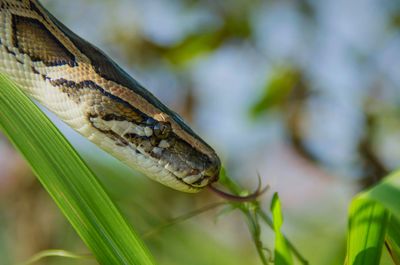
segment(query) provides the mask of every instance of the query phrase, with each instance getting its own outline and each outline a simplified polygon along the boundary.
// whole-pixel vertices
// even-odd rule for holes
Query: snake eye
[[[150,125],[150,126],[154,125],[157,121],[151,117],[148,117],[145,122],[146,125]]]
[[[171,131],[171,125],[168,123],[163,122],[159,122],[155,124],[153,130],[154,130],[154,134],[157,138],[161,139],[164,139],[168,137]]]

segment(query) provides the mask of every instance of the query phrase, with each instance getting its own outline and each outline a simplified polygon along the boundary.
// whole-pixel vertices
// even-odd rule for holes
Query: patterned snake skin
[[[25,93],[34,98],[74,129],[103,149],[133,168],[137,169],[153,179],[175,189],[187,192],[197,192],[217,179],[220,168],[220,161],[214,150],[192,131],[177,114],[170,110],[101,51],[72,32],[56,19],[38,1],[24,0],[0,0],[0,72],[5,73],[21,87]]]

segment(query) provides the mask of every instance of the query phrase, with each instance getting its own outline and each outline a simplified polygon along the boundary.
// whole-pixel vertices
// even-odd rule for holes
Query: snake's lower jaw
[[[181,191],[187,191],[186,188],[190,190],[200,191],[202,189],[206,187],[212,183],[218,180],[219,173],[220,167],[220,163],[213,165],[205,170],[201,173],[194,175],[189,175],[183,178],[179,179],[179,180],[187,186]],[[191,192],[193,191],[188,191]]]
[[[219,172],[220,172],[221,164],[219,158],[215,155],[205,169],[200,171],[194,170],[200,173],[196,174],[188,174],[183,177],[176,177],[177,182],[179,182],[179,185],[175,185],[171,187],[181,191],[188,192],[192,193],[201,191],[204,188],[208,186],[214,182],[218,180]]]

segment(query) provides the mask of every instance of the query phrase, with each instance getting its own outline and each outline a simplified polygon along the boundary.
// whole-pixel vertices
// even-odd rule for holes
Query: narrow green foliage
[[[393,216],[391,216],[388,227],[386,238],[386,242],[389,253],[391,256],[393,261],[396,265],[400,265],[400,221],[396,218]]]
[[[285,237],[286,243],[290,250],[299,262],[303,265],[308,265],[309,263],[305,258],[293,244]],[[267,215],[267,213],[261,210],[258,212],[258,216],[270,227],[273,228],[273,222],[271,218]]]
[[[349,265],[377,265],[379,264],[385,237],[389,215],[387,210],[380,204],[372,201],[362,196],[355,198],[352,202],[350,208],[349,227],[347,251],[347,261]]]
[[[387,177],[376,186],[370,190],[363,195],[373,200],[379,202],[389,210],[393,214],[400,220],[400,171],[396,171]]]
[[[277,193],[275,193],[272,200],[271,205],[271,210],[273,217],[273,226],[275,234],[275,251],[274,249],[275,257],[275,265],[288,265],[293,264],[293,259],[285,238],[281,231],[281,227],[283,224],[283,218],[282,214],[280,201]]]
[[[399,223],[400,215],[400,172],[395,172],[386,178],[380,183],[375,187],[369,191],[364,195],[374,200],[378,201],[388,209],[392,215],[389,222],[388,229],[386,237],[386,245],[394,263],[396,265],[400,264],[400,221]]]
[[[257,251],[259,257],[263,265],[267,265],[268,264],[268,260],[266,256],[266,251],[270,252],[263,244],[261,237],[261,227],[258,219],[256,214],[257,212],[257,208],[259,207],[255,208],[251,207],[252,208],[247,208],[246,210],[242,210],[243,213],[246,217],[247,224]]]
[[[169,221],[157,227],[156,227],[142,235],[143,238],[148,238],[158,234],[162,231],[169,227],[170,227],[194,217],[213,209],[214,209],[221,206],[227,205],[227,203],[225,202],[220,202],[218,203],[214,203],[203,207],[193,211],[187,213],[172,219]]]
[[[400,240],[399,232],[400,230],[398,221],[400,217],[400,172],[394,172],[370,190],[362,193],[353,200],[350,209],[349,229],[347,253],[347,260],[348,264],[379,264],[382,250],[386,237],[386,245],[395,264],[399,264],[400,251],[399,244]]]
[[[56,249],[50,249],[48,250],[42,251],[36,254],[27,261],[19,265],[29,265],[34,264],[39,261],[49,257],[59,257],[73,259],[93,259],[94,257],[90,255],[81,255],[73,253],[68,251]]]
[[[207,28],[202,32],[191,35],[189,35],[179,43],[167,49],[163,48],[163,56],[172,63],[175,67],[182,67],[196,58],[206,55],[215,51],[228,39],[237,39],[250,37],[251,31],[251,26],[248,20],[243,17],[241,12],[240,15],[234,16],[228,16],[225,23],[220,28]]]
[[[100,264],[108,265],[129,264],[154,264],[149,252],[140,239],[127,223],[124,218],[110,199],[94,175],[67,141],[48,119],[23,93],[4,76],[0,74],[0,128],[30,164],[35,174],[82,239],[91,250]]]
[[[293,89],[294,89],[300,78],[298,73],[292,69],[288,68],[281,68],[277,69],[270,79],[265,85],[263,89],[263,93],[258,101],[255,103],[250,112],[253,117],[257,117],[274,107],[280,107],[286,103]]]

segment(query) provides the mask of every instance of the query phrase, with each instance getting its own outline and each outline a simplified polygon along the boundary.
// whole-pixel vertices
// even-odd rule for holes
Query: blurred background
[[[400,2],[395,0],[280,0],[229,1],[163,0],[100,0],[42,0],[43,4],[68,27],[106,52],[136,79],[184,118],[219,154],[230,176],[251,191],[257,186],[257,172],[262,178],[263,184],[269,184],[272,188],[261,200],[263,209],[268,209],[272,190],[280,193],[285,219],[283,230],[311,264],[343,264],[346,240],[347,208],[352,196],[361,190],[371,186],[400,165]],[[79,151],[99,177],[109,193],[145,240],[159,264],[261,264],[242,216],[234,211],[225,211],[223,206],[167,228],[156,229],[171,219],[220,200],[208,191],[192,195],[171,190],[132,171],[87,141],[49,114],[52,119]],[[15,264],[42,250],[57,248],[84,254],[88,251],[29,169],[4,136],[0,135],[0,264]],[[73,261],[60,258],[49,258],[37,264],[96,264],[96,261]],[[265,227],[261,236],[266,248],[273,249],[273,233]],[[387,264],[387,253],[384,253],[382,264]]]

